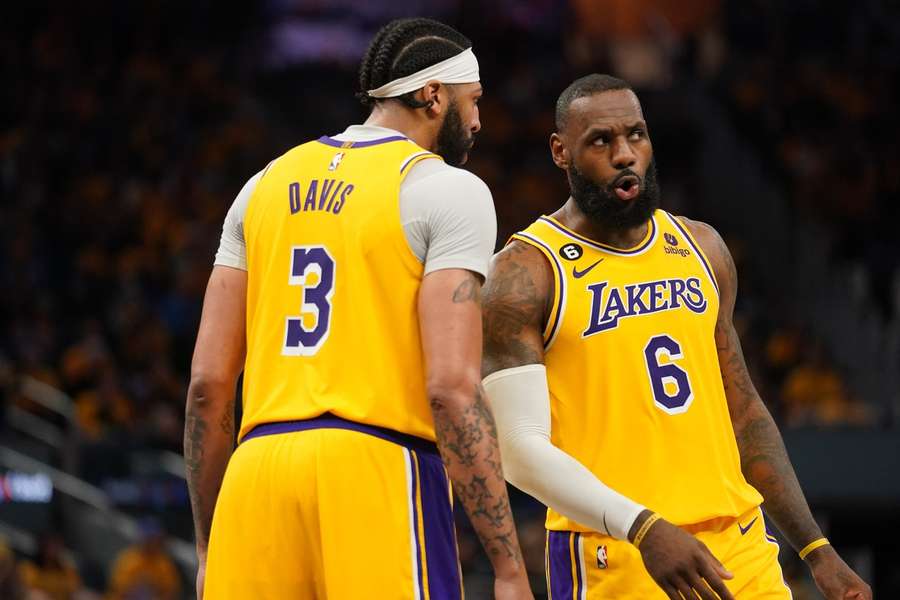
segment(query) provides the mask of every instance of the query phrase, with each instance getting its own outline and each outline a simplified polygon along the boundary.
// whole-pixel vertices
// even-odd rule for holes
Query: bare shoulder
[[[733,304],[737,289],[738,280],[736,267],[731,253],[722,237],[715,228],[704,222],[690,219],[679,215],[678,219],[683,222],[709,259],[722,293]]]

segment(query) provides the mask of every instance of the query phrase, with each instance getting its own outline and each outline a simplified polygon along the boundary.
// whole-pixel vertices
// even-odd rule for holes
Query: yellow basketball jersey
[[[681,221],[658,209],[650,220],[646,237],[633,249],[621,250],[583,238],[550,217],[542,217],[524,231],[512,236],[541,250],[555,270],[554,306],[544,332],[545,358],[551,396],[552,442],[590,469],[604,483],[677,524],[693,524],[715,518],[742,515],[762,501],[760,494],[744,480],[720,373],[714,336],[719,304],[717,283],[708,261]],[[581,531],[589,530],[550,509],[547,519],[547,529]]]
[[[258,424],[314,418],[325,413],[434,441],[434,426],[427,398],[416,301],[424,268],[409,247],[401,226],[399,210],[399,186],[414,163],[434,156],[400,135],[368,142],[342,142],[326,137],[298,146],[272,162],[259,181],[247,208],[244,224],[248,271],[247,316],[247,352],[244,376],[243,417],[240,438]]]

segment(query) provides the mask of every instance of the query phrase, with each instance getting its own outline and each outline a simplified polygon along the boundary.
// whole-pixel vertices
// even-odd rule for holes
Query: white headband
[[[367,91],[369,96],[375,98],[391,98],[420,89],[426,85],[428,81],[436,80],[445,84],[471,83],[480,81],[478,62],[471,48],[469,48],[459,54],[407,76],[393,80],[376,89]]]

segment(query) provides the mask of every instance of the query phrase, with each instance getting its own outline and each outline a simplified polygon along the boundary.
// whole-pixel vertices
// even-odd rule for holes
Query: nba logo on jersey
[[[598,546],[596,555],[597,561],[597,565],[599,569],[606,569],[608,565],[607,558],[608,560],[607,551],[607,546],[603,545]]]
[[[328,167],[328,171],[334,171],[340,164],[344,156],[344,152],[339,152],[334,155]]]

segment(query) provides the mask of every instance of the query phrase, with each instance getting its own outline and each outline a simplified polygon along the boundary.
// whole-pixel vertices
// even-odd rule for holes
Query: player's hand
[[[817,586],[827,600],[871,600],[873,596],[870,586],[863,581],[840,557],[831,545],[812,551],[806,559],[808,563]]]
[[[734,576],[717,560],[704,544],[691,535],[665,520],[661,519],[651,526],[639,547],[644,565],[652,578],[671,599],[676,600],[699,597],[705,600],[734,600],[732,595],[724,584],[723,579],[730,579]]]
[[[513,576],[496,576],[494,586],[494,596],[496,600],[533,600],[533,594],[527,576],[523,570],[521,573]]]

